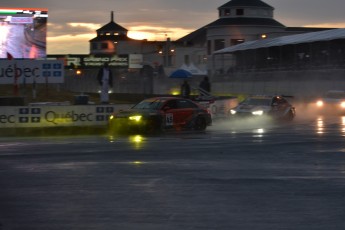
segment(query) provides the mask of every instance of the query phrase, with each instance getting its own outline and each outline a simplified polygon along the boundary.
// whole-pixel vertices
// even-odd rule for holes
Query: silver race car
[[[229,114],[230,117],[244,118],[247,117],[259,117],[268,116],[274,119],[281,120],[292,121],[296,114],[295,108],[282,96],[250,96],[240,103],[236,108],[230,109]]]

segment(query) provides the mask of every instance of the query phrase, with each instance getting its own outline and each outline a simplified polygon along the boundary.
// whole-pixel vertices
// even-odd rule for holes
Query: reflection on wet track
[[[339,135],[344,137],[345,131],[345,116],[334,116],[330,117],[324,116],[318,116],[315,123],[315,130],[317,134],[322,135],[330,133],[335,134],[339,134]]]
[[[218,134],[233,133],[231,134],[242,133],[252,133],[254,137],[266,135],[286,134],[287,135],[291,134],[295,132],[300,132],[311,135],[316,134],[314,135],[330,134],[334,135],[339,134],[339,136],[345,136],[345,116],[316,116],[313,119],[309,118],[305,119],[301,118],[298,118],[291,122],[275,122],[269,119],[265,120],[253,120],[225,121],[214,122],[213,126],[208,129],[208,131],[216,135]]]
[[[4,229],[137,229],[165,229],[169,230],[182,229],[230,229],[243,230],[292,229],[296,230],[325,229],[343,229],[344,225],[345,187],[345,118],[341,116],[318,116],[305,118],[301,116],[290,123],[277,123],[267,120],[217,121],[204,132],[168,132],[160,135],[98,136],[64,136],[0,138],[0,225]]]

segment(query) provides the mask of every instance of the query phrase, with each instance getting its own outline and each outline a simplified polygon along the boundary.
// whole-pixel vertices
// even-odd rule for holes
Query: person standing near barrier
[[[97,77],[97,79],[101,88],[100,98],[101,104],[109,104],[109,88],[112,87],[113,87],[113,75],[111,70],[109,67],[108,63],[104,63],[103,67],[99,69]]]
[[[191,91],[190,86],[187,80],[184,80],[183,84],[181,86],[181,93],[180,93],[183,98],[189,98],[190,94]]]
[[[209,79],[206,75],[199,85],[199,89],[200,88],[208,93],[210,93],[211,89],[211,85],[209,81]]]

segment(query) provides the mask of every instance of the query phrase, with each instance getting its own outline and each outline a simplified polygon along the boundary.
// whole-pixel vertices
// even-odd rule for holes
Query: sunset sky
[[[110,12],[114,10],[114,16],[115,22],[129,30],[129,36],[137,39],[160,40],[164,40],[168,37],[175,40],[205,25],[214,21],[218,18],[218,7],[228,2],[227,0],[136,0],[100,0],[96,1],[78,0],[60,0],[56,1],[44,0],[1,0],[0,7],[14,7],[47,8],[49,16],[48,21],[47,54],[88,54],[89,50],[89,40],[96,37],[96,30],[110,21]],[[275,8],[274,15],[275,19],[286,26],[291,27],[297,26],[320,27],[345,28],[345,0],[265,0],[264,2]]]

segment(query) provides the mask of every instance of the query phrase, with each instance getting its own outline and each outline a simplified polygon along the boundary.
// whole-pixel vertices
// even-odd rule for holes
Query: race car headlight
[[[345,101],[344,101],[343,102],[342,101],[340,105],[341,107],[341,108],[345,109]]]
[[[323,101],[320,100],[316,102],[316,104],[318,107],[322,107],[323,105]]]
[[[133,116],[129,116],[129,120],[139,122],[141,120],[142,116],[140,115],[135,115]]]
[[[230,114],[235,115],[236,114],[236,110],[231,109],[230,112]]]
[[[252,114],[254,115],[258,115],[259,116],[263,115],[264,112],[261,110],[257,110],[259,111],[253,111]]]

